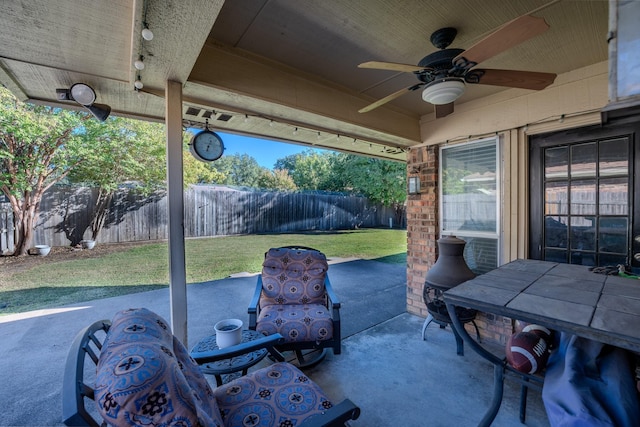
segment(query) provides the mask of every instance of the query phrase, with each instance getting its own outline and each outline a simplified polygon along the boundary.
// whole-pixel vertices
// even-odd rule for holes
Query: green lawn
[[[144,244],[96,258],[46,262],[17,272],[4,272],[0,278],[0,314],[15,313],[160,288],[168,285],[168,246],[166,242]],[[239,272],[259,273],[264,253],[270,247],[300,245],[313,247],[325,253],[329,258],[344,257],[355,257],[393,263],[406,263],[406,231],[386,229],[366,229],[330,232],[319,232],[295,234],[273,234],[192,239],[186,240],[186,271],[188,284],[220,279]]]

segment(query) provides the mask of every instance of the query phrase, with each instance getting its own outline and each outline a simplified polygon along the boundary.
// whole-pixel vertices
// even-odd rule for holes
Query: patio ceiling
[[[417,0],[342,0],[320,1],[265,0],[56,0],[5,0],[0,18],[0,81],[22,99],[75,108],[72,102],[56,100],[56,88],[67,88],[79,81],[95,88],[99,103],[109,104],[115,114],[162,121],[165,113],[164,92],[166,79],[183,83],[183,118],[186,126],[202,126],[208,116],[213,129],[400,160],[405,160],[405,149],[420,142],[419,118],[433,113],[433,106],[422,101],[418,91],[409,93],[366,114],[357,111],[376,100],[418,82],[413,74],[357,68],[358,64],[369,60],[417,64],[424,56],[436,50],[428,40],[434,30],[451,25],[459,30],[452,47],[468,48],[501,25],[527,12],[545,19],[551,29],[482,63],[482,67],[562,73],[607,60],[608,1],[488,0],[421,1]],[[456,103],[460,104],[505,90],[501,87],[472,85]],[[132,63],[142,54],[146,66],[140,73],[144,94],[135,93],[133,84],[138,74]],[[140,35],[144,20],[155,35],[152,41],[143,41]]]

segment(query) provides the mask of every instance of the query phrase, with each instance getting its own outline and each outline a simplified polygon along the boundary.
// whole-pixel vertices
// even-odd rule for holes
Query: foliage
[[[96,127],[95,133],[96,137],[103,139],[105,143],[99,145],[93,150],[87,153],[83,161],[70,171],[69,182],[98,187],[105,192],[113,192],[123,183],[130,181],[135,181],[139,190],[147,194],[164,184],[165,176],[165,148],[164,127],[160,124],[116,117],[112,117],[101,123],[94,120],[87,121],[87,127]]]
[[[276,169],[273,171],[265,170],[259,180],[258,184],[260,188],[281,191],[293,191],[297,190],[297,187],[287,170]]]
[[[166,138],[163,124],[113,117],[101,123],[85,113],[23,103],[19,101],[7,89],[0,88],[0,188],[11,202],[16,230],[15,255],[25,255],[31,245],[40,201],[45,191],[58,182],[87,185],[100,188],[95,207],[87,207],[91,216],[91,238],[96,239],[106,220],[110,203],[118,187],[126,183],[134,183],[137,190],[145,195],[164,185],[166,178]],[[184,184],[222,180],[224,176],[202,163],[196,161],[186,153],[187,137],[185,133]],[[81,238],[84,233],[81,229],[74,238]]]
[[[183,179],[185,185],[194,184],[203,184],[223,182],[225,179],[225,175],[219,171],[213,168],[208,164],[195,159],[189,152],[184,152],[184,160]]]
[[[307,149],[301,153],[290,155],[276,161],[275,166],[276,169],[287,170],[297,187],[301,190],[316,190],[339,191],[341,190],[340,186],[336,186],[333,182],[335,175],[332,170],[332,166],[338,154],[333,152],[325,151],[320,152],[312,149]]]
[[[276,167],[287,170],[292,177],[295,183],[300,189],[311,190],[336,191],[363,195],[374,203],[378,203],[395,208],[396,222],[401,223],[404,213],[404,203],[406,199],[406,167],[405,163],[350,154],[329,152],[319,152],[312,149],[280,159],[276,163]]]
[[[321,152],[309,149],[301,153],[285,157],[276,161],[276,167],[288,171],[298,188],[308,190],[338,191],[359,194],[365,196],[375,203],[397,207],[402,206],[406,198],[406,167],[404,163],[343,153]]]
[[[472,174],[472,171],[466,169],[460,168],[443,168],[442,173],[442,187],[444,194],[448,195],[459,194],[463,194],[468,192],[466,188],[466,184],[463,178],[468,175]]]
[[[0,189],[9,199],[13,212],[16,230],[15,255],[25,255],[31,245],[39,206],[43,193],[54,184],[64,179],[74,167],[83,162],[105,141],[98,137],[99,128],[92,125],[88,114],[23,103],[18,100],[7,90],[0,86],[0,157]]]
[[[224,177],[216,183],[231,185],[253,187],[258,187],[260,178],[266,169],[260,166],[255,159],[247,154],[233,154],[235,155],[224,156],[212,163],[210,167]]]
[[[135,188],[143,194],[147,194],[163,185],[165,178],[165,155],[163,127],[156,123],[145,122],[129,119],[112,117],[101,123],[89,119],[85,124],[85,129],[93,129],[94,138],[103,141],[86,154],[83,160],[70,170],[68,177],[70,183],[81,184],[99,188],[95,206],[91,209],[87,207],[91,215],[90,224],[92,239],[96,240],[105,223],[112,198],[120,185],[129,182],[135,184]],[[79,242],[71,241],[72,245]]]
[[[402,205],[406,198],[406,164],[398,162],[348,154],[342,154],[339,159],[339,165],[335,168],[345,181],[354,191],[363,195],[373,202],[382,204],[386,206],[395,206]]]

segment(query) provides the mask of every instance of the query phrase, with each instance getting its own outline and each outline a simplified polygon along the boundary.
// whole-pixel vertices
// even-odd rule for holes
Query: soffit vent
[[[198,116],[202,110],[197,108],[192,107],[188,107],[185,113],[187,115],[194,116]]]
[[[229,121],[232,117],[233,116],[228,114],[222,113],[219,116],[218,114],[217,120],[221,121],[225,121],[225,122]]]

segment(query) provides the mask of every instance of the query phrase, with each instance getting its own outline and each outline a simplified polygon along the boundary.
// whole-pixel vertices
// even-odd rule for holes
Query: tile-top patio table
[[[491,313],[545,326],[550,329],[569,333],[640,353],[640,280],[597,274],[590,271],[587,267],[543,261],[520,259],[507,264],[446,291],[444,297],[449,313],[456,313],[455,307],[473,308],[486,313]],[[494,364],[494,396],[491,404],[479,426],[487,426],[491,424],[498,412],[502,399],[505,368],[509,369],[505,359],[496,356],[470,337],[457,317],[452,315],[452,325],[473,350]],[[529,374],[517,373],[525,378]]]

